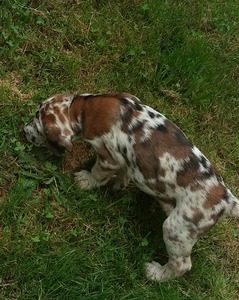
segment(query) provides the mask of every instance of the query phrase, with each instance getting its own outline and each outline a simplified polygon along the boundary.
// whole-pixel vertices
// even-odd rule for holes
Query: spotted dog
[[[116,177],[115,187],[119,188],[131,181],[141,190],[157,199],[162,206],[166,213],[167,217],[163,224],[163,236],[169,258],[168,262],[162,266],[158,262],[147,263],[146,268],[147,277],[152,280],[164,281],[183,274],[191,268],[191,256],[192,247],[200,236],[208,231],[218,220],[223,215],[239,217],[239,201],[225,186],[222,179],[207,158],[191,143],[180,129],[163,115],[148,106],[141,103],[138,98],[129,94],[123,93],[121,94],[93,95],[85,94],[80,95],[66,94],[60,94],[50,97],[41,104],[34,118],[24,128],[28,140],[38,146],[46,146],[55,153],[62,153],[66,150],[72,150],[72,141],[81,136],[93,147],[97,154],[97,160],[90,172],[85,170],[75,173],[75,178],[79,186],[84,189],[91,189],[105,185],[112,177]]]

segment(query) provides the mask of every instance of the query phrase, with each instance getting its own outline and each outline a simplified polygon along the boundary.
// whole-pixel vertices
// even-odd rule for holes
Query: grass
[[[132,188],[116,194],[109,188],[88,192],[80,191],[74,184],[70,173],[61,172],[62,162],[39,149],[34,148],[25,141],[22,131],[23,125],[33,114],[38,103],[51,94],[58,92],[104,92],[127,91],[137,95],[141,100],[162,112],[177,123],[197,146],[213,161],[234,193],[239,195],[238,182],[239,151],[238,146],[239,118],[238,79],[239,6],[236,0],[222,2],[215,0],[188,1],[124,0],[52,1],[2,0],[0,14],[2,28],[0,38],[0,106],[0,206],[0,299],[128,299],[132,300],[141,299],[238,299],[239,286],[238,281],[238,223],[233,220],[223,220],[196,244],[193,253],[193,269],[183,277],[161,284],[150,283],[145,278],[144,263],[153,259],[166,262],[167,258],[160,229],[165,216],[150,198]]]

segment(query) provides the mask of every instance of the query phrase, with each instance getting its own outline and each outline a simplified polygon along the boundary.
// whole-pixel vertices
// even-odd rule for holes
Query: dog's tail
[[[227,216],[234,217],[239,219],[239,199],[237,198],[232,194],[230,190],[227,190],[228,193],[226,198],[225,201],[225,210],[224,214]]]

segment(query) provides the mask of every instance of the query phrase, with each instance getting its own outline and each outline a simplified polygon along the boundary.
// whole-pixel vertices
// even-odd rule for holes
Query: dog
[[[61,154],[72,149],[72,141],[82,136],[94,149],[97,155],[96,162],[90,172],[85,170],[75,173],[75,178],[80,188],[89,190],[106,184],[115,176],[115,188],[121,188],[126,186],[130,180],[141,190],[157,199],[166,213],[167,217],[163,224],[163,236],[169,258],[167,263],[162,266],[155,261],[146,264],[146,274],[148,279],[161,282],[183,275],[187,271],[191,269],[191,254],[193,246],[200,236],[208,231],[223,216],[233,216],[239,218],[239,201],[226,186],[214,167],[204,155],[192,144],[181,130],[163,115],[150,107],[141,103],[137,97],[127,93],[98,95],[84,94],[61,94],[53,95],[42,103],[38,109],[35,116],[24,128],[27,140],[38,146],[46,146],[52,153]]]

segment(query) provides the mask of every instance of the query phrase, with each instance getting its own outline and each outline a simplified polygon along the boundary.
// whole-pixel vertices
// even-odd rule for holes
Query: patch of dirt
[[[86,167],[92,160],[94,156],[94,151],[90,145],[86,143],[81,141],[82,142],[75,143],[72,151],[68,153],[62,164],[61,169],[62,173],[71,173],[79,170]]]

